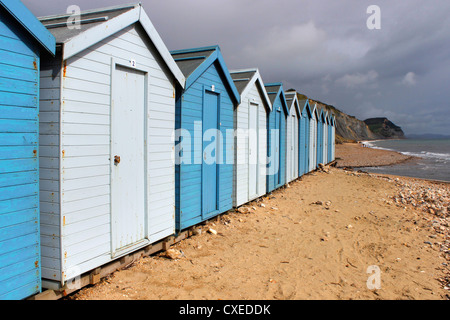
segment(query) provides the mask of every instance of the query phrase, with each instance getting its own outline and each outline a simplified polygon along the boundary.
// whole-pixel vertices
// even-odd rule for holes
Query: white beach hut
[[[68,280],[173,234],[175,230],[175,163],[173,159],[175,116],[175,86],[184,86],[185,79],[142,7],[138,4],[81,12],[80,29],[67,27],[68,15],[45,17],[39,19],[55,37],[57,44],[57,57],[42,62],[40,101],[40,183],[42,274],[44,287],[58,289],[66,284]]]
[[[267,114],[273,108],[265,89],[264,84],[258,69],[244,69],[242,70],[231,70],[230,73],[236,87],[241,97],[241,102],[235,111],[234,116],[234,126],[236,130],[236,142],[234,179],[233,206],[237,207],[263,195],[266,193],[266,165],[267,143]]]
[[[299,177],[299,159],[298,161],[299,153],[299,120],[301,116],[297,95],[295,91],[291,91],[289,92],[285,92],[286,100],[288,105],[289,113],[287,120],[286,157],[286,183],[293,181]]]
[[[327,164],[329,163],[328,156],[328,140],[329,142],[328,136],[329,120],[328,111],[324,110],[325,114],[325,121],[323,125],[323,136],[322,134],[323,141],[323,145],[322,143],[323,149],[323,164]]]
[[[308,172],[314,171],[316,169],[317,165],[317,125],[318,117],[317,108],[317,104],[311,101],[311,108],[312,116],[310,119],[310,136],[309,134],[310,139],[309,146],[310,146],[309,151],[309,168]]]

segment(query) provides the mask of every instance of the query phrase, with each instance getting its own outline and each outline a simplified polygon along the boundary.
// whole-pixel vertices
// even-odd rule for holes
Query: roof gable
[[[148,17],[140,3],[134,5],[111,7],[81,12],[80,20],[81,28],[79,29],[67,27],[67,19],[72,15],[57,15],[38,18],[42,23],[55,37],[57,43],[64,46],[63,55],[63,60],[66,60],[81,52],[95,44],[113,35],[129,26],[139,22],[147,34],[150,40],[177,81],[183,88],[185,85],[185,77],[172,58],[167,48]]]
[[[287,102],[288,108],[290,111],[291,112],[294,107],[295,109],[299,118],[301,115],[301,113],[299,105],[299,101],[298,101],[296,93],[291,91],[289,91],[285,93],[286,100]]]
[[[16,21],[24,27],[27,31],[45,50],[54,55],[56,50],[56,42],[54,37],[40,22],[28,9],[21,1],[17,0],[0,0],[0,5],[7,10]]]
[[[310,106],[311,112],[311,118],[314,117],[316,121],[319,117],[318,108],[317,103],[313,102],[314,104],[311,108],[311,104]]]
[[[210,47],[205,47],[188,49],[171,51],[171,54],[173,59],[183,73],[186,79],[185,89],[189,88],[212,64],[216,64],[224,77],[224,83],[230,89],[232,98],[236,104],[240,104],[241,98],[239,93],[232,79],[219,48],[219,46],[212,46]]]
[[[266,90],[270,100],[273,106],[277,98],[280,97],[280,100],[284,110],[286,114],[289,114],[289,111],[283,88],[282,83],[269,83],[271,84],[266,84],[265,87]]]
[[[235,84],[237,89],[241,96],[241,101],[243,100],[242,98],[247,96],[251,89],[253,85],[256,85],[259,89],[263,101],[266,105],[269,111],[273,110],[272,109],[272,104],[267,93],[265,89],[264,83],[258,69],[254,68],[255,69],[251,69],[235,70],[230,71],[231,78],[232,78]]]

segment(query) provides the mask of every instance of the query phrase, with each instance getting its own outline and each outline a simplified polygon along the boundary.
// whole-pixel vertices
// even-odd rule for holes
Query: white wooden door
[[[145,239],[146,235],[145,176],[145,121],[146,117],[145,110],[145,74],[132,69],[116,66],[113,77],[113,87],[112,91],[113,101],[111,111],[111,199],[112,225],[112,237],[113,255],[119,251],[122,252]]]
[[[254,199],[257,195],[257,188],[258,180],[257,182],[258,172],[258,105],[251,103],[249,105],[249,133],[248,137],[249,141],[248,146],[248,167],[249,199]]]

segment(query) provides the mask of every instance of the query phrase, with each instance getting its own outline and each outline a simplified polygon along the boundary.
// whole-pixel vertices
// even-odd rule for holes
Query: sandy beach
[[[336,151],[337,167],[351,167],[356,168],[360,167],[381,166],[393,165],[407,161],[414,161],[415,157],[404,155],[400,153],[386,150],[376,149],[369,148],[360,143],[344,143],[336,145]]]
[[[233,210],[198,227],[199,234],[173,245],[169,253],[161,253],[136,261],[125,270],[118,271],[94,286],[85,288],[68,299],[93,300],[185,299],[194,300],[236,299],[281,300],[295,299],[320,300],[376,299],[391,300],[397,299],[446,300],[450,297],[449,211],[450,188],[448,184],[440,184],[414,179],[369,174],[351,170],[325,167],[325,170],[314,172],[299,179],[265,197],[253,202],[237,211]],[[336,156],[341,158],[340,165],[358,164],[367,165],[364,161],[386,161],[391,157],[385,154],[378,159],[365,153],[373,149],[338,144]],[[378,270],[379,289],[373,287],[377,282],[368,282],[374,270]],[[352,155],[350,150],[360,150]],[[395,162],[399,157],[391,155]]]

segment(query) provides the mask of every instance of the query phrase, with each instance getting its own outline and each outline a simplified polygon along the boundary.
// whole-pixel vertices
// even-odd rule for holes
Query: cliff
[[[319,109],[324,109],[335,116],[336,120],[336,143],[361,141],[366,140],[391,139],[397,139],[406,138],[401,128],[397,126],[386,118],[374,118],[363,121],[356,118],[345,113],[331,105],[309,98],[310,104],[312,107],[316,103]],[[298,94],[299,98],[307,99],[305,95]],[[293,88],[287,91],[295,91]]]
[[[380,136],[372,132],[368,126],[362,121],[358,119],[353,116],[348,115],[331,105],[325,104],[319,101],[310,99],[310,103],[311,107],[315,102],[319,108],[327,110],[329,114],[333,114],[336,119],[336,142],[338,143],[348,141],[374,140],[382,138]]]
[[[364,122],[374,134],[378,136],[383,139],[401,139],[405,138],[404,132],[402,131],[401,127],[397,126],[386,118],[373,118],[364,120]]]

